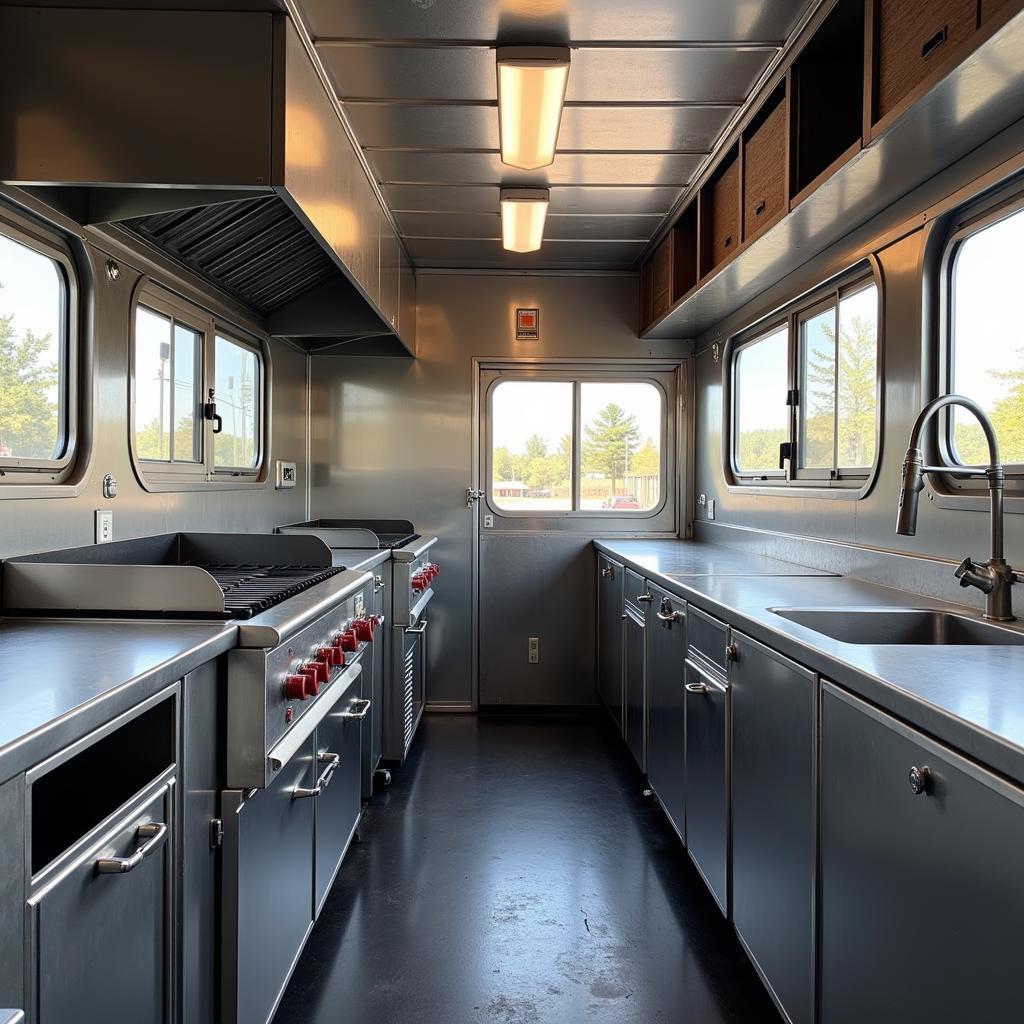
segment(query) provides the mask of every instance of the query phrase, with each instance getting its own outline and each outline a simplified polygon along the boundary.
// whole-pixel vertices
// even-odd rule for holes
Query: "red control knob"
[[[334,664],[340,668],[344,668],[346,664],[346,654],[340,645],[336,645],[330,649],[332,649],[334,657]]]
[[[347,630],[337,635],[337,645],[341,647],[344,652],[355,652],[358,648],[358,640],[354,630]]]
[[[427,581],[423,573],[418,573],[412,577],[411,582],[412,589],[417,592],[422,592],[427,586]]]
[[[307,699],[307,677],[302,674],[292,674],[285,676],[284,693],[286,700],[303,700]]]
[[[320,667],[313,663],[309,663],[300,668],[300,673],[306,681],[306,692],[307,696],[315,696],[319,694],[320,680]]]
[[[367,619],[357,619],[352,623],[357,640],[365,642],[372,642],[373,634],[373,627],[371,621]]]
[[[372,615],[371,620],[374,631],[375,630],[384,624],[384,617],[382,613],[377,615],[373,616]]]

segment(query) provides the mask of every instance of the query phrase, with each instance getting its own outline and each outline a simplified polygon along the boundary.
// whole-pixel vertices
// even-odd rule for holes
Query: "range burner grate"
[[[268,567],[240,565],[203,565],[204,569],[215,579],[224,594],[225,612],[232,618],[249,618],[344,571],[342,567],[326,568],[307,566],[278,566]]]

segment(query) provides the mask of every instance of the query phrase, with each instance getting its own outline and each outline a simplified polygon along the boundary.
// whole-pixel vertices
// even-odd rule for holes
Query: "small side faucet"
[[[953,394],[939,397],[923,407],[914,424],[902,470],[902,484],[898,509],[896,532],[907,537],[915,535],[920,491],[924,488],[925,474],[939,474],[987,478],[991,502],[990,520],[991,556],[985,564],[978,564],[967,556],[954,572],[962,587],[974,587],[986,595],[985,619],[1003,622],[1013,620],[1011,587],[1023,578],[1005,562],[1003,524],[1004,471],[1000,458],[997,438],[989,417],[978,403],[967,397]],[[989,467],[957,467],[925,466],[921,446],[924,427],[940,409],[957,404],[972,413],[981,425],[989,450]]]

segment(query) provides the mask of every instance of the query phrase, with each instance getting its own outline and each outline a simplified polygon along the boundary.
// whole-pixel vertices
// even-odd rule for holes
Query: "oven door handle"
[[[343,673],[330,683],[330,691],[324,691],[309,710],[303,713],[293,726],[271,750],[267,755],[270,768],[275,773],[285,766],[302,747],[320,724],[331,712],[337,703],[337,699],[331,700],[330,696],[333,692],[339,699],[345,689],[358,677],[362,670],[361,664],[357,662],[350,665]]]
[[[319,763],[326,763],[325,767],[317,779],[313,788],[306,788],[296,787],[292,792],[293,799],[315,797],[319,796],[328,786],[335,771],[340,763],[340,755],[334,752],[324,751],[319,754],[317,759]]]
[[[426,633],[429,622],[427,619],[420,619],[421,624],[415,627],[408,627],[404,630],[407,635],[422,635]]]

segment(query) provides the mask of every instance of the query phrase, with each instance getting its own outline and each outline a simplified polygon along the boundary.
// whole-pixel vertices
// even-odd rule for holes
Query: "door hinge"
[[[481,489],[467,488],[466,495],[466,504],[467,508],[473,507],[474,503],[478,501],[484,497],[486,492]]]
[[[223,845],[224,831],[222,819],[215,818],[210,820],[210,846],[214,849],[219,848]]]

